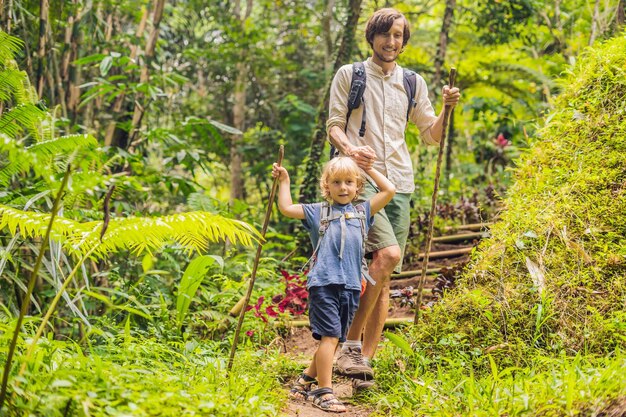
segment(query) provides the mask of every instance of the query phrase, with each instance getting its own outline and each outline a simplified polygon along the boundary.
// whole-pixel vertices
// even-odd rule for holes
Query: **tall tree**
[[[49,8],[48,0],[40,0],[39,29],[38,54],[39,61],[37,73],[37,90],[39,97],[43,97],[44,82],[46,67],[46,47],[47,31]]]
[[[241,44],[239,60],[236,65],[236,76],[233,97],[233,124],[235,128],[243,132],[245,128],[246,88],[248,77],[248,66],[247,62],[248,48],[245,39]],[[244,187],[242,164],[242,158],[240,146],[241,135],[237,134],[231,135],[230,158],[231,188],[230,193],[231,204],[238,199],[243,199],[245,194]],[[235,0],[234,15],[237,23],[240,27],[241,32],[245,34],[245,24],[252,11],[253,4],[253,0],[247,0],[246,9],[242,11],[241,4],[241,0]]]
[[[153,5],[153,15],[151,32],[145,47],[143,64],[140,75],[140,84],[146,84],[149,80],[149,70],[155,54],[156,45],[159,35],[160,26],[164,10],[165,0],[154,0]],[[129,150],[131,153],[141,140],[137,138],[143,116],[147,105],[144,101],[144,93],[138,92],[135,97],[133,114],[131,122],[131,130],[129,140]]]
[[[316,124],[311,142],[309,156],[303,176],[304,179],[301,186],[299,200],[302,201],[313,201],[317,195],[317,186],[322,154],[327,136],[326,131],[326,123],[328,116],[328,110],[331,82],[335,72],[343,65],[348,62],[353,53],[355,42],[355,33],[361,11],[362,0],[349,0],[348,13],[342,36],[333,67],[333,73],[326,84],[323,97],[318,108],[316,120]]]

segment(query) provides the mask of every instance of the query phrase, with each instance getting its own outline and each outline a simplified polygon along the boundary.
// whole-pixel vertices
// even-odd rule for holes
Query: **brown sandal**
[[[302,373],[296,380],[292,385],[289,394],[290,399],[305,400],[309,400],[309,393],[311,392],[313,384],[317,385],[318,383],[316,379],[309,376],[304,373]]]
[[[325,387],[327,388],[320,388],[309,392],[309,398],[313,400],[313,405],[321,410],[329,412],[342,413],[347,411],[347,409],[343,403],[336,398],[333,392],[332,388]]]

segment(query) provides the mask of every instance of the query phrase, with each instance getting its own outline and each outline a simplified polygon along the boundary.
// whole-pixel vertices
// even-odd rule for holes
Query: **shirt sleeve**
[[[416,94],[415,98],[416,104],[409,114],[409,120],[416,125],[420,132],[423,143],[434,145],[439,143],[432,138],[430,131],[431,126],[433,125],[437,118],[433,107],[428,95],[428,89],[425,80],[418,73],[416,83]]]
[[[319,237],[319,226],[321,218],[321,207],[322,203],[315,203],[313,204],[303,204],[302,206],[304,211],[305,217],[302,221],[303,226],[309,233],[313,246],[315,246]]]
[[[352,77],[352,64],[341,66],[334,77],[331,85],[329,103],[329,116],[326,125],[327,134],[333,126],[338,126],[343,130],[345,130],[346,118],[348,111],[347,103]]]

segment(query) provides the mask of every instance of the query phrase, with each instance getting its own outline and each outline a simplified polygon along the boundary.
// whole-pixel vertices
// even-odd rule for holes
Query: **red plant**
[[[254,315],[262,320],[266,323],[268,322],[267,316],[272,317],[277,317],[279,313],[288,312],[295,316],[302,315],[306,311],[308,299],[308,292],[306,288],[306,273],[309,271],[305,271],[302,275],[294,274],[290,275],[286,270],[280,270],[286,282],[285,294],[278,294],[272,297],[271,301],[272,303],[263,310],[264,297],[261,295],[254,306],[248,306],[247,311],[254,309]]]

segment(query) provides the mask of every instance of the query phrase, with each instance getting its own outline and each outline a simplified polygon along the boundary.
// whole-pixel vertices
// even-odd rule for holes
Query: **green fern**
[[[47,180],[63,170],[61,169],[53,169],[52,162],[57,155],[65,155],[70,154],[77,149],[93,147],[97,145],[96,139],[90,135],[70,135],[57,138],[56,139],[37,143],[27,148],[23,148],[15,142],[5,137],[5,140],[0,140],[0,154],[6,154],[8,163],[4,166],[0,168],[0,185],[6,186],[14,176],[25,173],[29,173],[32,169],[36,176],[41,177]],[[3,135],[0,132],[0,139]]]
[[[15,55],[21,50],[23,43],[20,39],[9,35],[5,32],[0,30],[0,70],[2,67],[3,63],[7,61],[12,60]]]
[[[5,112],[0,118],[0,132],[10,137],[15,139],[27,133],[31,135],[38,140],[42,136],[39,127],[41,123],[47,116],[47,114],[32,104],[21,104]]]
[[[234,243],[239,243],[249,246],[261,239],[260,234],[251,226],[243,222],[204,212],[191,212],[160,217],[111,219],[104,238],[100,240],[103,221],[95,221],[82,223],[57,215],[50,238],[62,242],[67,251],[79,256],[88,252],[95,247],[93,255],[98,258],[104,258],[116,252],[128,250],[138,255],[145,251],[156,250],[171,242],[176,242],[190,252],[205,252],[209,243],[227,239]],[[25,211],[6,206],[0,204],[0,230],[6,227],[13,236],[18,230],[26,237],[40,237],[45,234],[50,214]]]

